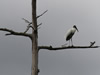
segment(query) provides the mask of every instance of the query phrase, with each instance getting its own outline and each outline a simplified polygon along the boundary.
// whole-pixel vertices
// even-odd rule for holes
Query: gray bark
[[[32,32],[32,75],[38,75],[38,37],[37,24],[36,11],[36,0],[32,0],[32,25],[34,29]]]

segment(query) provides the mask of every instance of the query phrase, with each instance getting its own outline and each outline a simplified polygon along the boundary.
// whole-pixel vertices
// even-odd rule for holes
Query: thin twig
[[[36,17],[38,18],[45,14],[48,10],[45,11],[40,15]]]
[[[29,29],[30,27],[28,25],[26,29],[24,32],[25,34]]]
[[[36,26],[38,27],[43,24],[41,23],[38,25]]]
[[[28,22],[28,25],[25,31],[23,32],[25,33],[30,29],[28,28],[32,28],[34,30],[33,26],[31,26],[32,22],[30,22],[27,20],[23,18],[22,18],[27,24]]]
[[[93,41],[95,42],[90,42],[90,47],[91,47],[97,42]]]
[[[30,22],[24,18],[21,19],[23,20],[27,23],[32,23]]]

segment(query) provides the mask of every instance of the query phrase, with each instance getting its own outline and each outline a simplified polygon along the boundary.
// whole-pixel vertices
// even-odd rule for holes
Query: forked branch
[[[24,20],[27,24],[28,22],[28,25],[25,31],[23,32],[26,33],[31,27],[34,31],[35,30],[33,26],[32,27],[32,22],[31,22],[24,18],[21,19]],[[43,13],[36,17],[37,18],[38,18],[44,15],[48,10],[44,11]],[[38,25],[36,26],[39,27],[39,26],[43,24],[41,23]],[[38,28],[38,29],[39,29],[40,28]]]
[[[32,22],[29,22],[27,19],[23,18],[21,19],[24,20],[27,24],[28,22],[28,25],[25,31],[23,32],[26,33],[31,27],[34,31],[35,30],[33,26],[32,27]],[[38,25],[36,26],[39,27],[39,26],[43,24],[41,23]],[[38,29],[39,29],[40,28],[38,28]]]
[[[21,19],[24,20],[27,24],[28,22],[28,25],[25,31],[23,32],[26,33],[31,27],[34,31],[34,28],[32,26],[32,22],[29,22],[27,19],[23,18]]]
[[[30,37],[28,38],[32,39],[32,35],[27,33],[21,32],[16,32],[12,30],[5,28],[0,28],[0,31],[5,31],[10,33],[5,34],[6,36],[9,35],[14,35],[21,36]]]

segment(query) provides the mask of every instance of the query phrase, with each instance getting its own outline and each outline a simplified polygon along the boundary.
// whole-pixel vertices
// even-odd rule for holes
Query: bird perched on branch
[[[72,38],[74,34],[76,31],[77,30],[79,32],[75,24],[72,28],[67,31],[66,37],[66,41],[69,41],[69,46],[70,44],[70,39],[73,47],[73,45]]]

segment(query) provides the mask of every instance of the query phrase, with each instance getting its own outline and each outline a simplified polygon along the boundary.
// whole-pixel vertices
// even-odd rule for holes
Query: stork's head
[[[73,27],[74,28],[79,32],[75,24]]]

